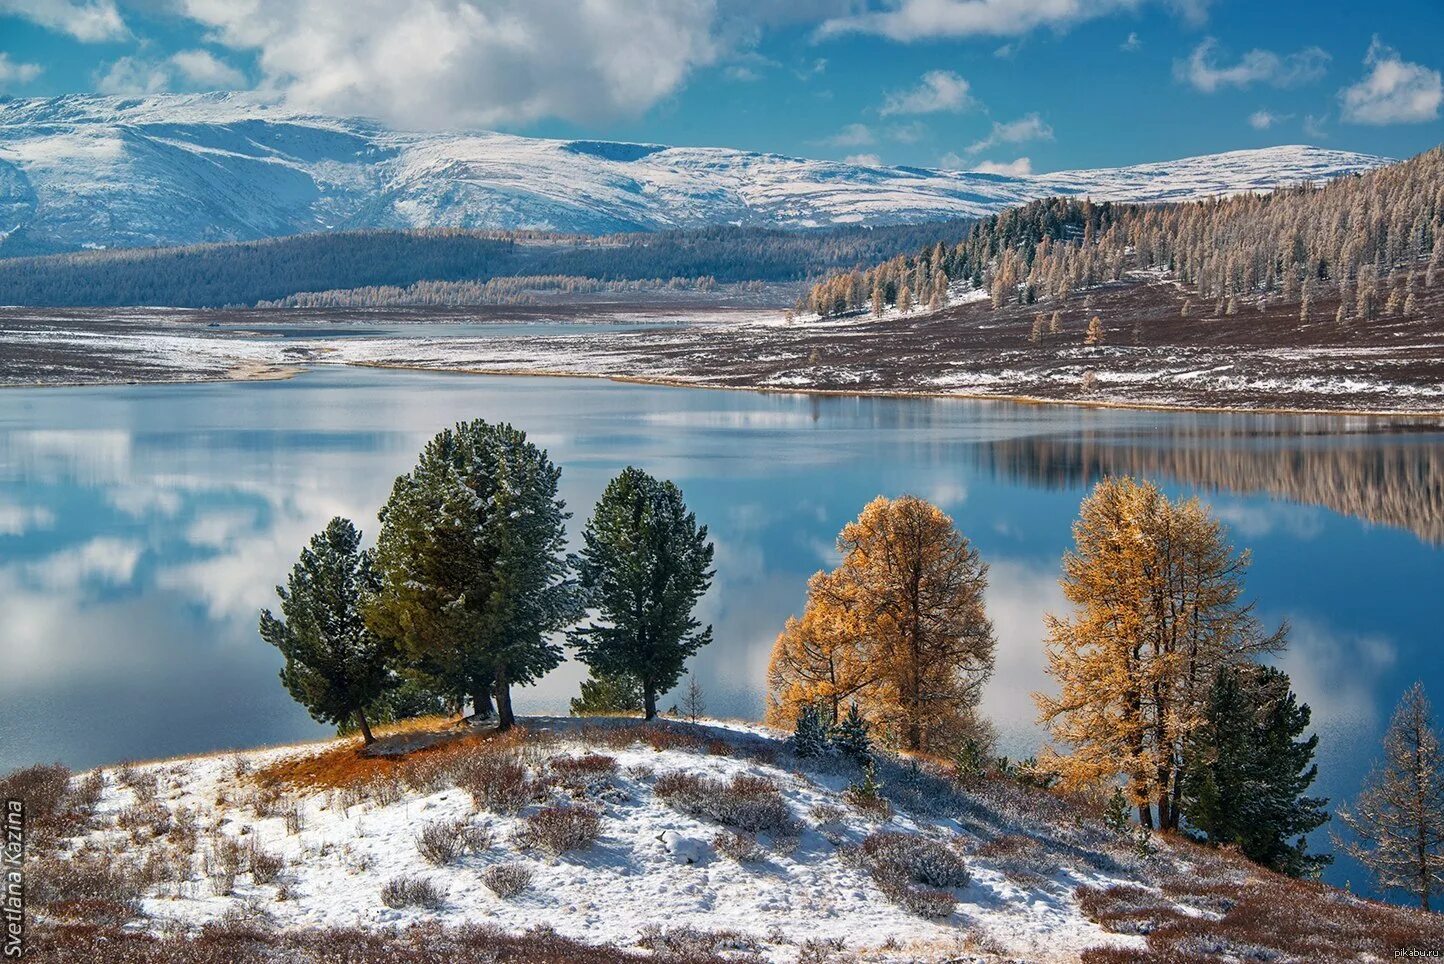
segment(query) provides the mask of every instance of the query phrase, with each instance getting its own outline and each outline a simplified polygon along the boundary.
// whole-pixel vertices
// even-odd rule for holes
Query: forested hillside
[[[1183,305],[1185,315],[1232,315],[1244,304],[1298,303],[1300,319],[1307,320],[1319,295],[1328,287],[1338,321],[1407,315],[1415,310],[1415,290],[1444,280],[1444,148],[1437,148],[1403,163],[1327,183],[1183,204],[1143,205],[1064,199],[1041,200],[979,221],[959,244],[929,243],[917,255],[893,258],[868,270],[835,275],[814,287],[802,306],[823,315],[939,303],[950,284],[961,280],[987,289],[994,307],[1065,302],[1077,291],[1124,278],[1128,271],[1152,271],[1183,286],[1200,303]]]
[[[590,236],[520,231],[506,232],[433,229],[418,231],[365,231],[302,235],[270,240],[170,248],[130,249],[0,260],[0,304],[34,306],[135,306],[213,307],[283,301],[301,293],[326,292],[325,298],[296,298],[287,303],[356,306],[431,303],[415,291],[402,290],[421,282],[464,283],[443,286],[444,304],[495,303],[500,291],[515,293],[515,285],[484,287],[491,278],[525,277],[574,279],[573,287],[586,287],[585,278],[600,282],[687,280],[691,287],[751,281],[802,282],[836,269],[875,262],[939,237],[958,240],[966,234],[967,221],[871,228],[851,227],[804,231],[725,227],[694,230]]]

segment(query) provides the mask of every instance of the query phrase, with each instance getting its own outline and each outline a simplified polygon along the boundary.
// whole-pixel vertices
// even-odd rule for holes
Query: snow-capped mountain
[[[370,121],[309,114],[231,94],[130,97],[81,96],[0,102],[0,253],[235,240],[336,229],[450,226],[602,232],[735,223],[784,227],[911,222],[985,214],[1038,197],[1082,193],[1101,199],[1152,201],[1272,188],[1282,183],[1326,179],[1387,164],[1387,158],[1302,146],[1235,152],[1130,167],[1017,176],[903,167],[873,167],[727,149],[533,138],[493,133],[415,133],[390,130]]]

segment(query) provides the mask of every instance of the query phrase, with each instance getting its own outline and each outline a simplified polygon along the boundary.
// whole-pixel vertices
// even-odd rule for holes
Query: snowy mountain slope
[[[903,167],[870,167],[726,149],[540,139],[492,133],[434,134],[391,131],[366,120],[308,114],[231,93],[124,98],[87,95],[0,102],[0,251],[30,251],[234,240],[344,228],[466,227],[536,228],[583,232],[658,229],[732,223],[796,228],[845,223],[882,224],[976,216],[1049,194],[1086,194],[1101,199],[1148,201],[1191,198],[1333,177],[1386,164],[1386,158],[1301,146],[1237,152],[1131,167],[1018,177]]]

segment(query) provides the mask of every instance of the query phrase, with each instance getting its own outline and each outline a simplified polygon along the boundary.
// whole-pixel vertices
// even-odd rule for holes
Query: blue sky
[[[1444,5],[1437,0],[1395,0],[1363,6],[1338,0],[793,0],[96,0],[0,0],[0,95],[41,96],[94,91],[121,93],[236,89],[322,111],[368,115],[407,128],[482,128],[552,136],[582,136],[738,147],[814,157],[855,157],[883,163],[1025,171],[1122,164],[1234,149],[1300,142],[1403,157],[1444,141]]]

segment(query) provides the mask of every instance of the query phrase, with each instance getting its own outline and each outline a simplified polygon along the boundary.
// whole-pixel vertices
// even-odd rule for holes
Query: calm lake
[[[1319,791],[1335,800],[1355,794],[1401,690],[1420,677],[1443,708],[1444,436],[1437,426],[1370,434],[1370,422],[1343,419],[1106,411],[947,400],[829,398],[675,389],[572,379],[484,377],[324,367],[286,382],[3,391],[0,404],[0,769],[56,759],[75,767],[326,735],[286,694],[277,679],[278,656],[257,638],[256,619],[307,539],[333,515],[348,515],[374,538],[376,510],[429,435],[459,418],[505,419],[527,430],[561,466],[574,536],[609,477],[629,463],[677,481],[717,542],[716,579],[702,610],[717,639],[694,663],[711,715],[757,717],[770,646],[785,617],[801,609],[808,575],[835,562],[834,535],[873,495],[913,492],[945,507],[991,565],[988,605],[999,636],[998,665],[984,703],[1009,753],[1027,755],[1040,745],[1029,692],[1043,687],[1043,612],[1064,608],[1056,577],[1079,500],[1099,474],[1126,472],[1155,479],[1171,493],[1200,493],[1255,557],[1247,587],[1266,623],[1291,622],[1291,647],[1281,661],[1313,712],[1321,739]],[[571,661],[535,687],[517,692],[518,713],[564,713],[584,670]],[[1362,884],[1357,871],[1341,864],[1328,878]]]

